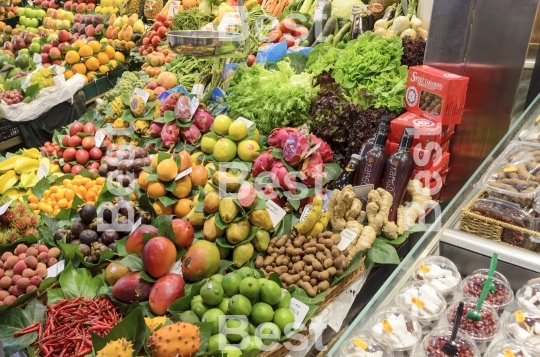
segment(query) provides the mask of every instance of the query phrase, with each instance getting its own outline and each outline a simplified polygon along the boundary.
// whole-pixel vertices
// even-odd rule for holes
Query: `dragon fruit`
[[[175,92],[164,98],[166,99],[162,102],[162,106],[160,111],[160,115],[163,116],[166,110],[167,111],[173,111],[177,102],[181,95],[181,93],[179,92]]]
[[[205,133],[209,132],[214,120],[212,116],[205,110],[202,108],[198,108],[195,112],[193,117],[195,125],[199,128],[202,133]]]
[[[300,164],[307,154],[310,145],[309,140],[309,134],[307,126],[303,125],[298,131],[291,134],[286,140],[283,145],[283,157],[288,164],[292,166],[296,166]]]
[[[183,140],[190,144],[194,144],[200,139],[201,135],[201,133],[199,129],[195,124],[191,124],[190,127],[185,127],[181,128],[180,132]]]
[[[288,170],[285,166],[281,161],[277,161],[273,166],[270,171],[270,176],[275,185],[279,184],[282,189],[287,190],[293,193],[296,193],[296,189],[295,185],[296,179],[293,175],[290,175]]]
[[[269,199],[275,203],[280,206],[284,206],[285,202],[286,204],[286,200],[284,197],[280,197],[277,191],[270,184],[265,186],[263,190],[262,190],[265,196],[265,200]]]
[[[169,148],[173,146],[179,141],[180,135],[180,131],[175,121],[167,123],[166,123],[163,128],[161,133],[162,145],[165,147]]]
[[[311,141],[312,145],[316,145],[320,143],[320,145],[318,149],[318,151],[321,155],[322,159],[324,163],[328,163],[333,161],[333,154],[332,150],[327,142],[318,137],[313,134],[311,134]]]
[[[159,123],[153,122],[150,126],[148,130],[148,135],[149,133],[150,137],[155,138],[160,137],[162,130],[164,126],[164,123]]]
[[[279,148],[283,148],[284,144],[291,134],[298,132],[299,129],[295,128],[287,127],[283,128],[281,128],[273,129],[268,138],[268,144],[273,147]]]
[[[188,97],[183,95],[178,98],[178,99],[175,105],[174,110],[175,116],[180,122],[185,123],[189,122],[191,119],[191,114],[189,106],[190,106],[190,101]]]
[[[251,174],[252,177],[256,177],[258,176],[263,172],[270,171],[276,160],[272,155],[272,151],[271,149],[269,150],[264,152],[256,158],[253,164]]]
[[[316,151],[304,160],[301,171],[301,175],[302,183],[309,187],[314,187],[317,182],[322,182],[324,175],[324,165],[322,155]]]

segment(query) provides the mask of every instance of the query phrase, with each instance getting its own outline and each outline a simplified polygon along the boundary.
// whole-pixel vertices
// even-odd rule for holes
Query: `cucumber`
[[[330,17],[328,21],[326,23],[321,33],[317,38],[313,44],[312,43],[311,47],[314,47],[319,43],[323,42],[323,39],[328,36],[334,33],[334,29],[337,25],[337,18],[335,17]]]
[[[351,22],[347,22],[339,31],[334,37],[333,44],[333,46],[337,46],[337,45],[349,30],[351,27]]]

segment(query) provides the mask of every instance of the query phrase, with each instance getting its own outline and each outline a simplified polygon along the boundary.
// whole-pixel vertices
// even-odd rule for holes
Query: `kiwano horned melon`
[[[106,344],[106,346],[97,353],[96,357],[133,357],[134,351],[132,347],[132,343],[128,341],[124,338],[118,340],[112,341]]]
[[[190,357],[195,355],[199,350],[201,346],[201,338],[199,328],[192,324],[181,322],[162,327],[151,335],[148,341],[149,345],[149,351],[152,357]]]

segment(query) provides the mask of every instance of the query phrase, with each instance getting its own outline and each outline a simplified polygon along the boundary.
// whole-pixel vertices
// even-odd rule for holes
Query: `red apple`
[[[41,60],[42,64],[50,63],[51,61],[49,55],[46,53],[41,53],[40,56],[41,56]]]
[[[42,47],[42,53],[49,53],[49,52],[53,46],[50,44],[44,44]]]
[[[99,148],[95,147],[94,147],[89,150],[89,152],[90,158],[93,160],[98,160],[102,157],[103,153],[102,152]]]
[[[188,221],[184,219],[177,219],[172,219],[172,226],[175,236],[175,243],[180,246],[184,248],[188,248],[192,243],[194,239],[194,230],[192,224]]]
[[[73,122],[70,127],[69,132],[70,136],[74,136],[75,135],[79,132],[83,132],[84,128],[83,124],[79,122]]]
[[[75,158],[78,164],[85,165],[89,160],[90,159],[88,151],[87,151],[84,149],[78,149],[76,153]]]
[[[64,4],[64,9],[69,11],[71,7],[72,3],[72,1],[66,1]]]
[[[158,83],[155,81],[151,81],[146,85],[146,89],[147,88],[151,90],[155,90],[158,86]]]
[[[64,135],[61,142],[64,147],[67,147],[69,142],[70,136],[68,135]]]
[[[56,47],[53,47],[49,52],[50,59],[51,58],[54,62],[54,60],[61,59],[62,57],[62,55],[60,49]]]
[[[76,150],[76,149],[71,147],[66,149],[65,149],[63,153],[63,157],[64,161],[69,162],[75,160]]]

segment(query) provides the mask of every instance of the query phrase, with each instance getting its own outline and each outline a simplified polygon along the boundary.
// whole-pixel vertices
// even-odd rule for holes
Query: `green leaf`
[[[271,153],[273,157],[279,159],[283,159],[283,149],[273,148]]]
[[[217,273],[222,274],[233,265],[233,262],[226,260],[221,260],[220,262],[220,266]]]
[[[224,223],[221,219],[220,213],[218,211],[215,215],[215,223],[216,225],[219,229],[223,230],[227,228],[228,224]]]
[[[46,306],[42,304],[39,300],[35,299],[37,300],[33,300],[26,306],[25,310],[27,314],[29,320],[31,324],[38,322],[42,320],[46,317]]]
[[[26,327],[32,323],[26,311],[19,308],[14,308],[0,315],[0,334],[0,339],[3,343],[3,351],[6,356],[10,356],[19,351],[22,351],[36,340],[37,336],[37,332],[26,334],[18,337],[14,337],[13,334]]]
[[[286,214],[282,220],[278,225],[275,232],[277,232],[273,235],[276,236],[280,237],[283,235],[289,235],[292,233],[293,227],[293,221],[294,215],[291,213],[288,214]]]
[[[274,272],[272,272],[268,277],[267,279],[276,282],[282,289],[283,285],[280,279],[278,274]]]
[[[146,271],[142,270],[140,274],[140,279],[153,283],[157,281],[158,280],[154,278],[149,275]]]
[[[103,274],[101,274],[92,278],[90,271],[86,269],[75,269],[72,264],[68,264],[68,265],[61,274],[59,279],[60,285],[64,294],[67,299],[71,299],[79,297],[86,297],[93,298],[97,297],[100,289],[106,285]]]
[[[382,242],[378,242],[374,241],[371,248],[368,250],[367,255],[369,261],[374,263],[383,264],[399,264],[400,262],[397,252],[394,247],[386,243]]]
[[[325,179],[329,181],[331,181],[335,180],[339,177],[342,172],[341,167],[336,163],[328,163],[324,164],[324,172],[326,175]]]
[[[140,208],[149,212],[152,216],[152,217],[156,217],[156,213],[153,207],[147,194],[145,192],[143,195],[139,196],[139,202]]]
[[[201,344],[200,351],[206,351],[208,344],[210,338],[212,334],[213,322],[197,322],[199,323],[194,323],[199,329],[201,336]]]
[[[192,311],[189,310],[187,311],[176,314],[178,315],[178,320],[184,322],[191,323],[195,323],[200,322],[200,321],[197,315]]]
[[[174,112],[169,110],[170,111],[165,111],[163,117],[163,122],[167,123],[172,121],[176,120],[176,118],[174,114]]]
[[[122,239],[116,240],[116,253],[121,257],[125,257],[129,254],[126,252],[125,245],[126,247],[127,238]]]
[[[44,191],[50,189],[51,186],[46,177],[44,177],[36,183],[37,184],[33,187],[32,194],[41,199],[43,196]]]
[[[199,295],[200,290],[202,286],[206,283],[206,279],[205,279],[193,284],[186,284],[184,290],[184,296],[176,300],[169,306],[168,311],[176,318],[181,313],[187,311],[191,309],[190,303],[194,296]]]
[[[20,239],[14,242],[9,243],[0,245],[0,255],[5,252],[13,252],[18,244],[25,244],[29,246],[32,244],[37,242],[37,238],[33,234],[28,236]]]
[[[116,262],[119,264],[126,267],[137,270],[143,270],[142,258],[135,254],[131,254]]]
[[[165,207],[167,207],[173,205],[178,202],[178,198],[173,198],[166,196],[162,196],[157,199],[161,202],[162,202]]]
[[[47,292],[47,303],[48,305],[52,305],[65,298],[65,297],[61,288],[55,288],[53,289],[49,289]]]
[[[125,188],[118,186],[110,181],[107,181],[99,194],[95,204],[95,207],[99,209],[100,205],[106,202],[111,202],[117,197],[125,197],[129,196],[129,192]],[[109,187],[110,186],[112,187],[114,192],[110,192]]]

